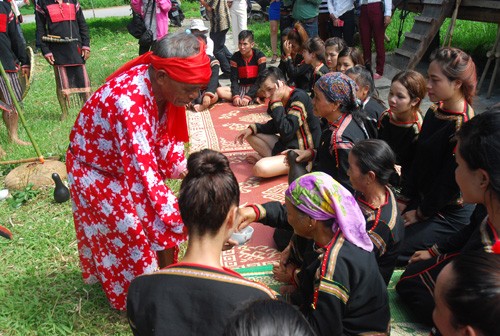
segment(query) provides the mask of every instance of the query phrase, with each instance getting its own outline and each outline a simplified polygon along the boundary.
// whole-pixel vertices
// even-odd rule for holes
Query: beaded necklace
[[[332,132],[331,144],[333,147],[334,157],[335,155],[336,168],[339,168],[338,149],[336,138],[337,138],[337,134],[339,127],[347,116],[347,114],[343,114],[334,122],[329,122],[330,129],[331,129],[333,133]]]

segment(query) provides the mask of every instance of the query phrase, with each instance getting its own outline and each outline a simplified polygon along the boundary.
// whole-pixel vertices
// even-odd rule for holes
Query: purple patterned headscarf
[[[333,218],[332,232],[336,232],[339,228],[348,241],[357,246],[369,252],[374,248],[371,240],[366,231],[366,221],[353,195],[344,187],[330,176],[322,172],[314,172],[302,176],[293,181],[286,191],[285,196],[293,205],[313,219],[325,221]]]
[[[344,113],[352,110],[361,106],[361,102],[356,95],[358,88],[357,84],[348,76],[340,72],[329,72],[319,78],[315,85],[325,96],[330,101],[340,103]]]

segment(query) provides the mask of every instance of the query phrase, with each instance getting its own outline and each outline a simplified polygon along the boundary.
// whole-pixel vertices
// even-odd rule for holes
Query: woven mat
[[[284,192],[288,185],[286,176],[264,179],[253,176],[252,172],[253,166],[245,160],[248,155],[254,152],[247,142],[242,145],[233,143],[238,133],[252,123],[263,123],[270,119],[266,111],[268,105],[256,105],[245,107],[235,107],[228,103],[221,103],[215,105],[212,109],[200,112],[188,111],[188,121],[190,132],[190,153],[206,148],[214,149],[223,153],[228,157],[232,169],[239,183],[241,195],[239,200],[242,205],[249,203],[262,203],[272,201],[284,202]],[[224,252],[222,261],[224,266],[229,268],[267,265],[279,261],[279,253],[276,249],[272,237],[274,230],[261,224],[253,223],[254,233],[250,241],[243,245]]]
[[[388,287],[389,298],[389,302],[391,310],[391,335],[402,336],[423,336],[429,335],[430,327],[414,322],[411,313],[399,298],[394,288],[395,285],[399,279],[402,272],[402,270],[395,270]],[[238,268],[234,270],[248,279],[262,283],[276,291],[279,292],[279,289],[282,284],[274,279],[272,276],[272,265],[267,265],[263,266]]]

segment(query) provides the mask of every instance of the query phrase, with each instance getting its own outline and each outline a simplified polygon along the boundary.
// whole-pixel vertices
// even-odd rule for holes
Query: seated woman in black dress
[[[453,336],[458,335],[494,336],[499,334],[500,326],[500,255],[482,252],[468,252],[458,257],[450,264],[446,266],[438,277],[434,294],[436,303],[433,315],[433,319],[437,329],[431,335]]]
[[[274,298],[272,291],[263,285],[246,280],[235,272],[221,266],[220,261],[222,248],[237,225],[237,212],[240,194],[238,182],[230,168],[228,160],[223,154],[207,149],[191,155],[188,160],[188,173],[182,182],[179,199],[179,206],[182,218],[189,231],[189,238],[187,250],[182,262],[172,265],[152,274],[141,276],[132,281],[129,289],[127,303],[127,312],[131,328],[135,335],[221,335],[228,318],[235,309],[246,302],[258,299]]]
[[[415,252],[410,260],[410,264],[406,269],[396,287],[398,293],[407,304],[424,319],[430,322],[432,310],[434,306],[433,291],[436,280],[442,269],[458,254],[468,251],[483,251],[490,253],[500,254],[500,218],[498,214],[500,210],[500,106],[490,111],[479,114],[463,125],[457,135],[458,141],[455,157],[457,164],[455,175],[464,202],[478,205],[470,219],[470,223],[457,233],[439,241],[428,249]]]
[[[378,121],[378,138],[386,141],[396,154],[396,163],[400,168],[401,179],[394,187],[399,187],[403,184],[405,179],[412,164],[416,149],[416,145],[420,131],[422,127],[423,119],[420,109],[421,102],[425,98],[427,90],[425,78],[419,72],[412,70],[407,70],[398,73],[393,77],[388,97],[388,101],[390,108],[383,112]]]
[[[395,267],[397,258],[399,254],[399,247],[404,237],[404,224],[397,207],[396,198],[389,184],[398,181],[399,177],[395,169],[395,157],[394,153],[386,142],[378,139],[370,139],[358,142],[349,153],[349,164],[348,175],[355,191],[354,195],[366,219],[366,229],[374,245],[374,251],[380,271],[387,286],[390,280]]]
[[[456,167],[454,153],[456,145],[455,133],[475,115],[471,105],[477,82],[475,65],[471,57],[460,49],[445,47],[437,50],[432,54],[428,72],[427,86],[429,99],[436,103],[430,107],[425,116],[416,146],[413,162],[402,189],[400,198],[406,205],[402,213],[406,228],[398,262],[404,265],[415,251],[429,248],[435,243],[458,231],[468,224],[469,218],[474,209],[474,205],[464,203],[453,173]]]
[[[303,266],[300,272],[302,277],[295,276],[298,272],[293,272],[302,300],[301,309],[319,335],[352,335],[369,334],[386,335],[389,329],[390,313],[386,286],[379,272],[373,251],[373,245],[365,229],[365,220],[352,194],[329,175],[319,172],[303,175],[291,183],[285,194],[288,220],[296,235],[308,239],[308,248],[316,251],[318,257]],[[292,252],[289,261],[294,264],[289,267],[300,266],[296,254]],[[296,250],[292,239],[291,251]]]
[[[301,165],[311,162],[313,163],[313,170],[327,173],[349,190],[353,190],[347,175],[348,163],[348,155],[355,143],[368,138],[365,124],[366,120],[360,114],[361,103],[356,95],[357,84],[346,75],[336,72],[331,72],[322,76],[316,83],[314,88],[315,94],[313,101],[314,114],[321,118],[321,135],[319,145],[316,150],[311,149],[303,150],[295,149],[292,160]],[[286,210],[281,202],[268,202],[263,204],[252,204],[240,209],[242,221],[241,229],[252,222],[257,221],[269,226],[277,228],[274,238],[279,250],[287,246],[291,235],[286,232],[292,231],[287,221]],[[290,182],[300,175],[295,174],[293,178],[288,177]]]

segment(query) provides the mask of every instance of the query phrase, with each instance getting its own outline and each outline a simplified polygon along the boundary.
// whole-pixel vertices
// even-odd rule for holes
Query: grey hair
[[[178,32],[180,33],[170,34],[166,35],[155,43],[152,50],[154,55],[164,58],[178,57],[179,58],[186,58],[192,56],[196,54],[200,51],[200,46],[199,39],[195,36],[193,34],[189,34],[185,32]]]

